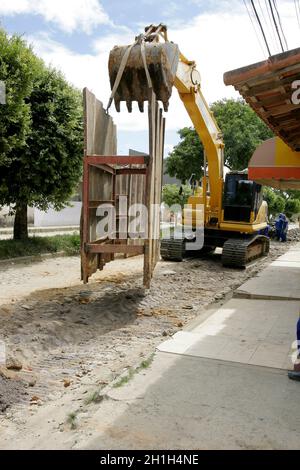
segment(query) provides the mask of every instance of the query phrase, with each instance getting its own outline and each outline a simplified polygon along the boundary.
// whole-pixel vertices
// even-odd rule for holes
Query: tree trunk
[[[21,203],[16,206],[16,211],[14,225],[14,239],[17,240],[23,240],[28,238],[28,231],[27,210],[27,204],[25,203]]]

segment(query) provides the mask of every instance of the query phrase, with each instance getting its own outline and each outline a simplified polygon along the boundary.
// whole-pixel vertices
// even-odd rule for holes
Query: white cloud
[[[29,37],[29,41],[33,46],[35,52],[47,63],[63,71],[66,79],[80,89],[87,87],[103,102],[104,106],[107,105],[110,94],[110,88],[108,70],[108,60],[109,52],[116,44],[130,43],[134,34],[113,34],[106,36],[103,40],[94,42],[95,54],[80,54],[72,51],[50,38],[47,34],[42,33],[37,36]],[[142,130],[146,129],[147,123],[147,117],[145,112],[143,116],[137,111],[130,114],[127,113],[125,103],[121,107],[124,112],[117,113],[112,105],[110,112],[114,117],[119,129],[131,131],[132,130]]]
[[[99,24],[109,23],[109,19],[98,0],[1,0],[0,7],[0,15],[32,14],[44,16],[45,21],[53,23],[66,32],[71,32],[77,29],[83,30],[84,32],[89,33]]]
[[[212,102],[225,97],[239,96],[232,87],[226,87],[223,82],[223,76],[224,72],[262,60],[266,59],[260,48],[251,24],[246,12],[236,11],[201,14],[188,24],[177,28],[169,29],[169,39],[178,44],[182,52],[188,58],[196,61],[202,77],[202,89],[208,102]],[[42,35],[31,38],[36,50],[44,59],[63,71],[69,81],[81,88],[87,85],[105,105],[109,99],[110,90],[108,72],[108,58],[110,49],[117,44],[126,44],[131,43],[138,32],[124,28],[123,31],[100,38],[93,44],[95,53],[87,54],[78,54],[69,50],[60,44]],[[128,114],[124,103],[121,104],[122,112],[118,114],[111,110],[119,129],[131,131],[145,130],[147,126],[147,114],[142,115],[136,109],[132,114]],[[282,22],[285,30],[290,48],[298,46],[299,30],[295,16],[292,2],[284,0],[281,9]],[[167,130],[176,130],[184,126],[190,125],[190,120],[174,89],[167,118]]]

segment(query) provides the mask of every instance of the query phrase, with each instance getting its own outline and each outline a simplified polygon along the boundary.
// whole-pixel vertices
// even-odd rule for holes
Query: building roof
[[[278,136],[293,150],[299,152],[300,158],[300,104],[293,103],[292,96],[298,96],[300,102],[300,47],[271,57],[267,60],[228,72],[224,74],[224,83],[227,85],[233,85],[246,101],[269,127]],[[299,79],[299,83],[294,83]],[[297,94],[297,87],[299,91]]]

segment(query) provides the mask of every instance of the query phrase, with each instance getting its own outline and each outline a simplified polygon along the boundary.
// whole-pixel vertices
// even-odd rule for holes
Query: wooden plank
[[[122,169],[117,169],[116,172],[117,175],[146,175],[146,168],[141,169],[133,168],[126,168]]]
[[[129,156],[107,155],[88,155],[87,158],[90,165],[108,164],[109,165],[131,165],[129,164],[138,165],[145,165],[147,162],[147,157],[143,156]]]
[[[147,179],[147,201],[146,205],[148,210],[148,238],[145,242],[144,270],[144,285],[146,288],[150,288],[151,279],[152,275],[152,242],[151,242],[153,230],[152,206],[154,187],[153,181],[154,175],[153,176],[154,166],[155,138],[155,120],[154,111],[156,104],[155,96],[153,90],[149,89],[148,119],[149,125],[149,153],[150,157],[149,161]]]
[[[105,204],[109,204],[114,205],[114,200],[112,199],[110,200],[103,200],[89,201],[89,208],[91,209],[95,209],[99,207],[101,205]]]
[[[89,201],[108,200],[112,200],[112,184],[114,176],[114,169],[104,164],[97,167],[91,166],[88,157],[89,154],[94,155],[115,155],[117,152],[116,128],[111,117],[105,111],[101,103],[90,91],[85,88],[83,93],[84,109],[84,161],[83,184],[83,210],[81,254],[82,266],[82,275],[84,282],[88,282],[88,278],[99,268],[102,269],[105,264],[109,259],[106,255],[87,253],[85,248],[87,243],[91,242],[95,242],[97,237],[96,232],[97,220],[96,211],[91,211],[89,205]]]
[[[93,253],[129,253],[144,254],[144,247],[140,245],[110,244],[91,244],[91,243],[86,245],[86,248],[88,252]]]
[[[94,166],[93,167],[98,169],[104,172],[107,172],[113,175],[117,174],[116,173],[116,170],[112,167],[108,165],[96,164],[89,162],[88,162],[90,166]]]

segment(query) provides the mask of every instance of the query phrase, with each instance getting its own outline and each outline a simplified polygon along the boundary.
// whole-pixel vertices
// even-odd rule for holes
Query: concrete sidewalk
[[[154,449],[159,448],[172,449],[298,449],[300,445],[300,415],[299,404],[300,384],[289,380],[286,369],[292,368],[293,345],[300,306],[300,243],[254,278],[247,282],[237,290],[236,296],[222,307],[205,315],[188,330],[180,332],[160,346],[150,370],[138,375],[127,385],[119,389],[111,389],[107,392],[108,398],[94,415],[94,431],[89,442],[84,444],[78,443],[78,448],[108,449]]]

